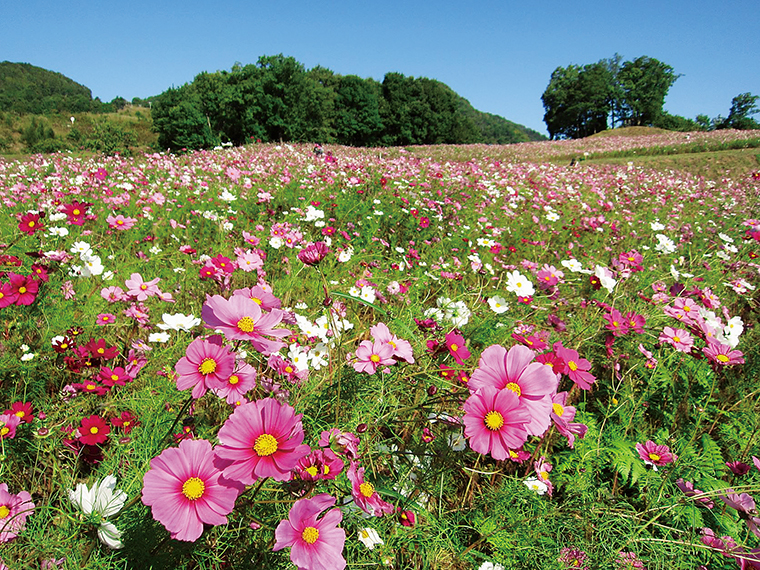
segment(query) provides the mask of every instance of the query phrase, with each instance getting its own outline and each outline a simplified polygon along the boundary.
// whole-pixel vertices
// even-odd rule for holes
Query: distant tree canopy
[[[615,126],[656,126],[666,116],[663,107],[666,94],[678,77],[671,66],[646,56],[621,63],[622,58],[616,54],[613,58],[582,66],[572,65],[556,68],[542,97],[545,113],[544,119],[551,138],[581,138]]]
[[[91,91],[86,87],[77,83],[61,74],[50,71],[25,63],[14,63],[5,61],[0,63],[0,110],[23,114],[43,114],[53,112],[83,112],[92,110],[93,102]]]
[[[491,142],[508,143],[544,139],[542,135],[494,115],[480,113],[443,83],[425,78],[407,77],[399,73],[388,73],[382,82],[350,75],[342,76],[320,66],[308,70],[293,58],[280,55],[260,57],[256,64],[235,64],[230,71],[202,72],[189,84],[167,90],[153,100],[152,115],[161,148],[205,148],[228,141],[238,145],[252,140],[333,143],[360,146],[371,146]]]

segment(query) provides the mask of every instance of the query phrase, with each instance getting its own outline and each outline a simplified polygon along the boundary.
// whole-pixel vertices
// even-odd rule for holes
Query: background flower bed
[[[275,530],[298,498],[329,492],[342,510],[347,563],[404,568],[471,568],[490,561],[509,567],[563,568],[564,547],[587,552],[590,567],[613,567],[621,552],[634,552],[649,568],[733,567],[738,551],[703,539],[702,527],[732,538],[748,552],[758,541],[744,522],[754,515],[727,507],[720,495],[757,492],[760,476],[751,459],[759,455],[756,321],[758,268],[757,176],[730,183],[627,167],[569,167],[504,160],[501,147],[486,148],[471,160],[463,147],[431,147],[436,159],[424,158],[425,150],[328,148],[319,156],[306,146],[255,145],[243,148],[179,155],[74,159],[63,155],[37,156],[27,162],[0,162],[4,291],[25,290],[32,303],[4,305],[0,345],[1,405],[31,404],[32,422],[21,422],[3,440],[0,480],[11,494],[30,493],[35,511],[26,514],[25,527],[4,545],[3,560],[11,567],[38,567],[41,561],[64,559],[61,567],[287,568],[288,550],[273,552]],[[276,395],[303,415],[304,443],[318,449],[321,433],[336,428],[359,437],[358,453],[367,478],[394,512],[371,518],[352,500],[347,470],[333,481],[259,480],[237,501],[227,524],[208,528],[194,543],[175,541],[139,499],[151,460],[186,436],[213,442],[235,404],[210,392],[195,400],[177,389],[175,368],[194,338],[213,334],[200,318],[208,299],[264,281],[286,312],[287,345],[279,354],[301,374],[286,372],[246,341],[228,342],[257,373],[256,387],[246,392],[250,401]],[[587,391],[562,372],[558,384],[588,432],[571,447],[555,427],[527,439],[522,462],[498,461],[469,449],[460,424],[469,380],[487,347],[536,343],[561,344],[589,362],[594,381]],[[692,332],[696,349],[683,352],[660,340],[665,327],[684,328],[672,312],[679,299],[689,299],[721,320],[721,330],[732,322],[744,364],[717,365],[701,350],[708,343]],[[83,512],[68,496],[79,482],[92,486],[111,474],[128,498],[124,509],[106,517],[121,533],[122,549],[113,549],[97,535],[105,515]],[[379,322],[411,345],[413,357],[376,369],[354,365]],[[72,345],[115,350],[107,376],[133,376],[102,393],[86,386],[99,373],[82,363],[93,351],[75,357],[58,336]],[[654,471],[635,447],[646,442],[667,446],[678,458]],[[643,330],[615,334],[609,326],[612,310],[644,316]],[[296,255],[310,242],[329,241],[329,254],[309,266]],[[445,338],[457,328],[471,356],[459,363]],[[538,288],[546,266],[563,275],[550,287]],[[707,495],[687,495],[675,483],[688,480]],[[636,272],[619,259],[634,251],[641,256]],[[371,528],[383,542],[369,549],[362,540]],[[551,497],[528,478],[552,483]],[[534,291],[515,286],[515,271]]]

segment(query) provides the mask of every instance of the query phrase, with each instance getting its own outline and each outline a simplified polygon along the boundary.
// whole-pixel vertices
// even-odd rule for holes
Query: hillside
[[[457,95],[457,103],[459,111],[466,117],[470,119],[480,133],[480,138],[479,142],[487,144],[507,144],[547,140],[547,137],[525,126],[515,123],[497,115],[480,111],[474,108],[467,99]]]
[[[91,110],[93,101],[90,89],[61,74],[25,63],[14,63],[6,61],[0,63],[0,111],[22,114],[44,114],[52,112],[83,112]]]

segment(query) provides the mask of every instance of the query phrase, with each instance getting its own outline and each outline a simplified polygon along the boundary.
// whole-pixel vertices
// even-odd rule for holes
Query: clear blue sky
[[[681,76],[670,90],[665,107],[669,112],[692,118],[700,113],[726,116],[733,96],[748,91],[760,96],[760,0],[657,0],[501,1],[463,2],[440,0],[436,2],[344,0],[203,1],[90,1],[5,0],[0,7],[0,60],[24,62],[58,72],[90,88],[99,99],[147,97],[190,81],[200,72],[230,69],[235,62],[253,63],[262,55],[290,55],[309,68],[320,65],[339,73],[381,79],[389,71],[441,80],[470,101],[476,109],[496,114],[545,133],[541,96],[555,67],[591,63],[620,53],[628,61],[645,54],[671,65]]]

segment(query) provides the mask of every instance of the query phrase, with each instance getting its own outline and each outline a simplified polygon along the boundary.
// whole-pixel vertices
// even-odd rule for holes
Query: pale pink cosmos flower
[[[216,385],[211,389],[218,397],[225,398],[228,404],[233,404],[244,399],[244,395],[256,386],[256,370],[250,364],[243,362],[238,362],[235,370],[226,381],[222,382],[220,386]]]
[[[164,525],[174,539],[193,542],[201,536],[204,524],[219,525],[228,523],[226,515],[233,510],[236,499],[245,487],[235,481],[224,479],[220,470],[214,467],[212,446],[207,440],[182,440],[177,448],[168,448],[150,461],[150,468],[143,478],[142,502],[151,507],[153,517]]]
[[[738,364],[742,364],[745,362],[742,351],[732,349],[730,345],[722,344],[712,339],[708,338],[707,345],[701,350],[710,361],[719,366],[725,366]]]
[[[534,462],[534,470],[539,480],[543,482],[547,487],[547,492],[550,497],[552,496],[554,487],[549,478],[549,474],[553,468],[552,464],[547,461],[545,457],[542,456],[538,461]]]
[[[131,229],[137,221],[137,219],[124,216],[120,214],[116,216],[110,215],[106,218],[106,220],[112,230],[113,229],[122,231]]]
[[[498,389],[485,385],[466,400],[463,407],[465,414],[463,419],[464,427],[464,434],[473,450],[484,455],[490,453],[495,460],[504,460],[510,457],[510,449],[518,449],[527,441],[528,433],[526,427],[531,418],[529,410],[521,406],[519,397],[511,389]]]
[[[27,491],[22,491],[17,494],[10,494],[6,483],[0,483],[0,543],[7,542],[16,537],[25,527],[26,519],[33,513],[35,506],[31,499],[31,495]]]
[[[244,272],[249,272],[263,268],[263,261],[259,254],[250,250],[246,250],[236,257],[236,265]]]
[[[276,542],[272,550],[277,551],[287,547],[291,548],[290,559],[301,570],[342,570],[347,566],[342,554],[345,542],[345,531],[337,526],[342,521],[342,514],[339,508],[332,509],[319,518],[321,512],[333,506],[337,500],[324,492],[311,498],[306,498],[296,501],[290,511],[287,519],[280,522],[275,531]]]
[[[354,369],[358,372],[365,372],[371,375],[375,373],[379,367],[395,365],[395,360],[393,359],[394,349],[390,344],[384,342],[364,340],[360,344],[356,351],[356,361],[353,362]]]
[[[273,309],[268,313],[263,313],[258,303],[244,295],[232,295],[228,300],[218,294],[206,299],[202,309],[201,316],[207,328],[221,332],[230,340],[248,340],[254,349],[265,355],[277,352],[285,346],[284,342],[267,339],[266,336],[281,338],[292,334],[289,329],[273,328],[283,320],[284,312],[278,309]]]
[[[255,286],[250,288],[244,288],[233,291],[233,295],[240,295],[251,299],[257,303],[261,308],[262,310],[267,312],[273,309],[281,309],[281,300],[275,296],[272,292],[267,290],[259,284]]]
[[[286,481],[292,479],[292,472],[301,458],[309,454],[310,450],[309,445],[303,444],[304,434],[301,418],[303,414],[295,414],[295,410],[287,404],[281,404],[272,397],[239,405],[225,422],[218,434],[220,444],[215,451],[215,463],[223,472],[225,477],[249,485],[260,478],[271,477],[278,481]]]
[[[352,461],[346,473],[348,478],[352,485],[352,495],[355,503],[365,512],[372,516],[382,516],[385,514],[391,514],[395,512],[395,507],[381,499],[374,485],[364,479],[365,467],[358,467],[358,462]]]
[[[157,295],[161,292],[156,285],[160,280],[160,278],[156,278],[150,281],[145,282],[139,273],[132,273],[129,280],[124,281],[127,288],[127,295],[134,298],[138,301],[145,301],[149,296]]]
[[[222,337],[216,335],[207,339],[197,338],[186,348],[186,355],[179,360],[175,366],[178,376],[176,380],[178,390],[185,390],[192,387],[192,398],[201,398],[209,388],[223,388],[227,379],[233,374],[235,363],[235,356],[229,347],[222,345]]]
[[[101,297],[106,300],[110,303],[127,300],[128,298],[120,287],[116,286],[108,286],[110,287],[103,288],[100,293]]]
[[[677,460],[677,456],[671,453],[669,447],[664,445],[658,445],[649,439],[645,444],[637,443],[636,446],[639,456],[646,464],[654,466],[664,466]]]
[[[573,449],[576,434],[583,439],[588,429],[585,424],[572,422],[576,413],[576,408],[572,406],[567,405],[568,392],[561,392],[552,396],[552,412],[551,417],[560,434],[567,438],[569,447]]]
[[[16,429],[21,422],[21,418],[11,413],[6,413],[4,414],[0,414],[0,440],[5,439],[14,439],[16,434]]]
[[[514,345],[509,350],[499,345],[493,345],[484,350],[480,358],[478,367],[473,373],[468,383],[469,391],[474,392],[481,388],[489,386],[498,390],[505,389],[511,390],[519,397],[520,405],[528,410],[531,418],[526,427],[529,434],[540,436],[548,429],[551,421],[550,416],[552,405],[551,395],[555,393],[558,383],[557,376],[550,367],[534,361],[535,352],[522,345]]]
[[[692,336],[688,331],[681,329],[674,329],[670,327],[665,327],[661,333],[658,339],[661,343],[666,343],[671,345],[678,351],[686,353],[689,353],[694,343]]]
[[[393,349],[393,357],[396,359],[402,359],[411,364],[415,362],[411,344],[407,341],[396,336],[390,330],[384,323],[378,323],[370,328],[370,333],[376,342],[388,343]]]

